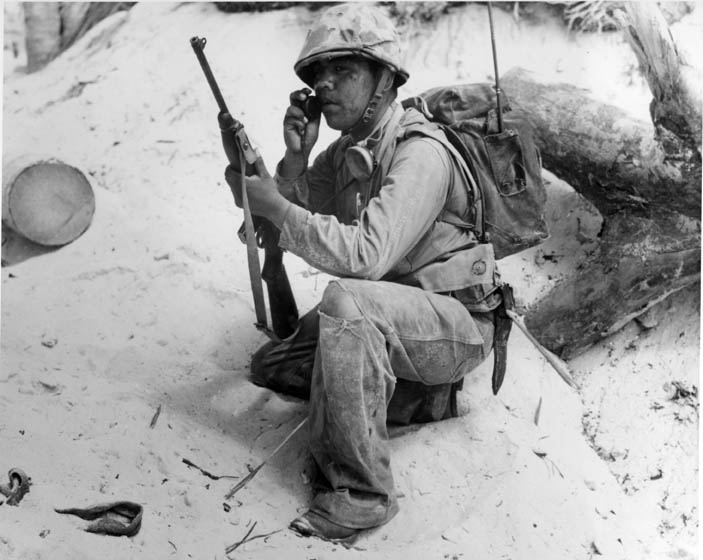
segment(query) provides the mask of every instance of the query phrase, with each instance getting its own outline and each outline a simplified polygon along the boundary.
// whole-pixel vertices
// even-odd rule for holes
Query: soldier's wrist
[[[271,200],[268,205],[266,216],[278,229],[281,229],[292,203],[283,197],[279,196]]]
[[[293,152],[287,150],[279,166],[278,172],[281,177],[285,179],[291,179],[299,177],[305,170],[306,163],[302,152]]]

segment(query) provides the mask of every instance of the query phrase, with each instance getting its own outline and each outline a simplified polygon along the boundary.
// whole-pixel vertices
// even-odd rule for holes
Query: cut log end
[[[3,187],[3,220],[6,225],[17,233],[38,244],[49,246],[59,246],[72,242],[82,234],[90,225],[95,208],[95,200],[93,191],[85,176],[78,169],[57,160],[32,161],[26,165],[20,162],[11,163],[3,170],[6,181]]]

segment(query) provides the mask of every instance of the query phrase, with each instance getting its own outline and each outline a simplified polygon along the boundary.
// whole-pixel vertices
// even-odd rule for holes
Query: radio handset
[[[306,118],[310,121],[315,121],[320,118],[322,109],[321,104],[318,98],[314,96],[310,95],[301,104],[301,108],[304,113]]]

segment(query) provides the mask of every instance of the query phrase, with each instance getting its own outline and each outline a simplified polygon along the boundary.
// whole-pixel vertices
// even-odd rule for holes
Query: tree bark
[[[119,11],[127,10],[133,6],[136,2],[60,2],[60,10],[63,26],[62,39],[61,46],[63,51],[70,46],[96,24],[110,15]]]
[[[74,42],[78,37],[84,33],[87,28],[82,29],[88,12],[95,4],[86,2],[59,2],[59,9],[62,22],[61,45],[63,51]],[[110,7],[113,3],[102,4]]]
[[[536,82],[529,73],[518,69],[510,72],[500,79],[511,101],[527,111],[535,127],[545,167],[560,177],[592,202],[606,216],[628,209],[651,214],[663,209],[674,210],[693,217],[699,217],[701,204],[700,177],[700,160],[683,146],[680,140],[664,131],[657,134],[652,124],[632,118],[622,110],[590,98],[587,91],[567,84],[547,85]]]
[[[678,50],[669,30],[663,15],[654,2],[626,2],[625,12],[616,11],[615,16],[636,56],[653,94],[653,99],[650,105],[650,113],[655,126],[662,126],[682,139],[691,148],[700,152],[701,144],[702,101],[701,80],[695,68]]]
[[[700,278],[700,160],[675,137],[665,134],[666,144],[657,140],[652,123],[635,120],[619,109],[589,98],[586,91],[567,85],[546,85],[535,82],[526,71],[514,70],[505,75],[501,81],[513,105],[519,106],[529,114],[535,128],[537,144],[542,153],[544,167],[567,182],[599,209],[605,219],[598,252],[580,268],[578,275],[560,283],[527,311],[526,323],[543,344],[564,358],[572,357],[587,348],[623,321],[645,311],[649,303]]]
[[[40,69],[72,44],[98,22],[117,11],[129,9],[135,2],[25,2],[23,5],[25,16],[26,44],[27,52],[27,72],[33,72]]]
[[[59,4],[55,2],[26,2],[23,4],[26,32],[27,72],[33,72],[43,67],[60,52],[60,43],[61,21],[59,10]]]

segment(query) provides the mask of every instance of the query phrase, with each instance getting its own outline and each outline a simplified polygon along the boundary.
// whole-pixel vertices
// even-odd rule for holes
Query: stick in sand
[[[510,318],[519,328],[542,355],[568,385],[577,390],[580,389],[569,373],[567,369],[550,354],[527,329],[524,324],[521,317],[512,310],[506,309],[506,312]]]
[[[265,459],[244,478],[236,485],[231,489],[225,497],[225,501],[229,500],[255,476],[258,472],[286,443],[304,426],[307,421],[305,417],[291,432]]]

